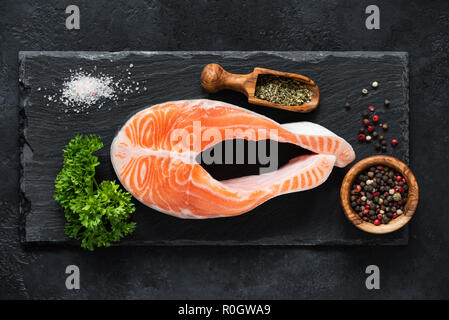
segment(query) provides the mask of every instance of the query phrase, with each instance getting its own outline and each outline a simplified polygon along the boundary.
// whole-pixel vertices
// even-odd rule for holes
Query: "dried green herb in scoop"
[[[287,106],[292,106],[301,105],[312,100],[313,93],[309,90],[305,84],[300,81],[273,75],[265,75],[263,74],[258,76],[255,92],[255,97],[275,104]]]

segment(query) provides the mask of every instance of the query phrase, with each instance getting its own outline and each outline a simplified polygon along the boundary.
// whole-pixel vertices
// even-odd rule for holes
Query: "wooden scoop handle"
[[[211,93],[215,93],[219,91],[227,89],[237,91],[242,93],[248,96],[248,89],[251,87],[255,88],[255,82],[258,76],[252,73],[246,75],[234,74],[230,73],[223,69],[220,65],[216,64],[208,64],[203,70],[201,77],[201,83],[203,88],[207,91]]]

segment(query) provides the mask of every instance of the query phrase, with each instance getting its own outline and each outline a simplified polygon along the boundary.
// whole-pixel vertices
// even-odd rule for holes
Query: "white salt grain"
[[[70,78],[71,79],[63,84],[62,95],[62,101],[65,105],[78,106],[82,105],[86,106],[94,104],[101,98],[111,99],[114,95],[114,91],[111,85],[112,81],[111,77],[104,76],[96,77],[81,73],[77,73]]]
[[[95,71],[95,75],[87,72],[80,68],[77,70],[69,70],[70,75],[60,88],[55,88],[52,94],[45,94],[42,96],[50,102],[65,105],[64,112],[70,112],[79,113],[83,112],[87,114],[94,107],[100,109],[106,104],[107,110],[111,110],[110,102],[115,102],[115,106],[119,100],[128,101],[123,95],[134,93],[133,87],[137,93],[140,89],[139,82],[130,79],[132,74],[127,68],[127,77],[130,81],[123,79],[114,80],[114,78]],[[128,66],[133,69],[133,63]],[[98,70],[95,66],[93,70]],[[144,91],[148,90],[145,86]],[[47,103],[47,106],[51,105]]]

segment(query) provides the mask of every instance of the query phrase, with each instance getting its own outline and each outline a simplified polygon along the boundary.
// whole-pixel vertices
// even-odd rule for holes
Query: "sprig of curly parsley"
[[[132,196],[128,192],[122,191],[114,181],[102,181],[99,185],[95,179],[95,167],[100,164],[97,157],[92,154],[104,147],[100,137],[94,135],[87,136],[76,135],[66,147],[63,153],[64,160],[62,169],[57,176],[55,182],[55,193],[54,197],[64,209],[66,219],[65,232],[70,238],[81,240],[81,247],[91,250],[95,247],[110,246],[111,242],[118,241],[123,237],[133,232],[135,228],[135,222],[128,222],[130,215],[136,209],[131,201]]]

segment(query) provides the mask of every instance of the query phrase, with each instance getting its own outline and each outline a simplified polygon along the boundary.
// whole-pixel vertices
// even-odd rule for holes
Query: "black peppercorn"
[[[356,182],[353,186],[351,199],[350,203],[356,213],[360,215],[364,221],[368,221],[376,225],[385,224],[398,217],[404,212],[405,202],[403,199],[407,199],[407,184],[399,173],[392,169],[385,166],[373,166],[366,171],[358,175],[358,180],[361,181],[370,178],[369,184],[365,183],[360,191],[360,183]]]

